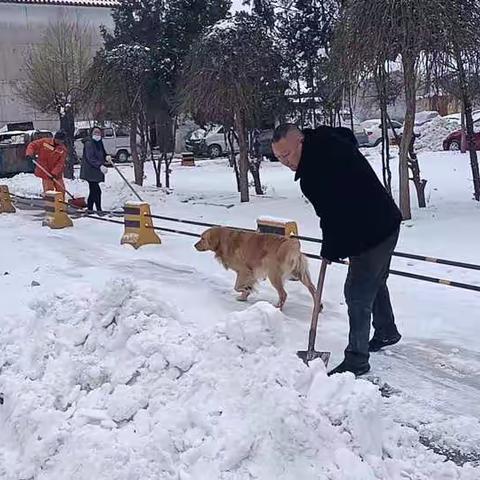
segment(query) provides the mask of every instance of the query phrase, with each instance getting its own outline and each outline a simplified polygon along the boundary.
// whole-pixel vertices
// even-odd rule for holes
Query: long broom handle
[[[62,188],[61,184],[57,181],[53,175],[49,172],[41,165],[34,159],[32,159],[32,162],[56,184],[60,189],[60,191],[63,191],[68,194],[71,198],[75,200],[75,198],[64,186],[62,190]]]
[[[127,185],[138,199],[139,201],[143,202],[143,200],[123,174],[119,169],[110,158],[109,162],[115,169]]]
[[[314,351],[316,336],[318,320],[321,308],[322,302],[322,296],[326,273],[328,261],[324,259],[322,259],[318,280],[317,287],[314,298],[314,306],[312,314],[311,325],[309,334],[308,351]]]

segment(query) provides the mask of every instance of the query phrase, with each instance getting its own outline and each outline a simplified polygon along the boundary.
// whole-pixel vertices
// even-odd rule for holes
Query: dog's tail
[[[293,260],[294,260],[294,267],[293,265],[292,275],[303,283],[310,280],[310,278],[307,258],[299,251]]]
[[[315,295],[315,288],[311,280],[310,274],[309,272],[308,261],[305,255],[301,253],[300,248],[299,248],[294,258],[294,263],[292,272],[292,276],[301,281],[301,283],[307,287],[312,297]]]

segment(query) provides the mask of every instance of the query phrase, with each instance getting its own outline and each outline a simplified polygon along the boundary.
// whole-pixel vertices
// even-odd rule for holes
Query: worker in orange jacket
[[[59,130],[55,134],[53,138],[43,138],[33,141],[27,146],[26,153],[26,157],[35,160],[38,165],[36,165],[34,175],[42,179],[43,189],[44,193],[48,191],[58,191],[65,192],[65,188],[63,178],[64,167],[68,152],[65,143],[66,139],[66,135],[63,130]]]

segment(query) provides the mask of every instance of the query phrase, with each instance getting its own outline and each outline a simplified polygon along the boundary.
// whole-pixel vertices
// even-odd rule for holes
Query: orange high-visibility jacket
[[[63,173],[67,156],[67,150],[64,145],[55,143],[53,138],[43,138],[34,141],[29,144],[26,150],[26,156],[36,156],[38,157],[36,161],[48,172],[55,177],[60,177]],[[35,171],[35,175],[43,179],[48,179],[49,177],[40,169],[36,166]]]

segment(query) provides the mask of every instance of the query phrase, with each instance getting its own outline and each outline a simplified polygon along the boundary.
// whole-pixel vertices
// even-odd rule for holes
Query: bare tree
[[[480,42],[480,5],[478,1],[470,0],[455,0],[449,7],[448,11],[439,11],[437,23],[441,32],[438,36],[437,41],[441,47],[432,60],[434,78],[439,88],[460,100],[462,105],[462,131],[466,130],[466,137],[472,173],[474,196],[475,200],[480,201],[480,174],[474,135],[473,112],[473,103],[480,98],[480,61],[478,53]]]
[[[23,68],[26,80],[18,85],[17,90],[22,99],[29,105],[45,113],[58,114],[60,121],[60,127],[67,132],[67,145],[69,153],[65,173],[66,178],[73,178],[73,166],[77,159],[73,142],[75,115],[81,112],[91,96],[93,79],[89,73],[92,65],[94,55],[93,40],[93,31],[90,26],[67,18],[63,18],[49,25],[44,33],[41,44],[30,47],[26,55]]]
[[[149,55],[149,49],[140,45],[122,45],[107,51],[103,50],[99,52],[91,69],[90,74],[94,80],[93,97],[92,101],[103,106],[104,115],[111,119],[122,122],[128,125],[130,130],[130,147],[134,168],[135,184],[143,185],[144,173],[144,164],[147,159],[149,144],[149,134],[148,130],[149,124],[147,111],[148,99],[148,84],[151,74]]]
[[[342,51],[349,51],[349,55],[343,55],[343,68],[364,71],[379,65],[399,60],[403,69],[403,78],[406,107],[406,112],[403,132],[400,145],[399,166],[399,182],[400,188],[399,203],[404,219],[411,219],[410,192],[409,187],[410,167],[412,167],[412,178],[416,188],[420,207],[424,205],[424,190],[426,181],[421,178],[418,160],[410,155],[414,130],[418,70],[425,57],[432,52],[438,51],[441,46],[437,40],[441,29],[438,24],[438,12],[447,12],[451,3],[458,0],[371,0],[367,2],[349,1],[345,2],[337,34],[337,47]]]
[[[233,19],[220,22],[209,30],[193,49],[189,56],[184,74],[185,81],[180,96],[181,109],[205,120],[234,128],[239,148],[239,159],[238,170],[241,202],[249,202],[248,173],[250,166],[249,159],[248,130],[253,127],[258,118],[264,104],[269,100],[272,105],[279,103],[285,88],[280,75],[280,59],[274,49],[272,41],[258,17],[240,11]],[[277,103],[271,100],[276,97]]]

